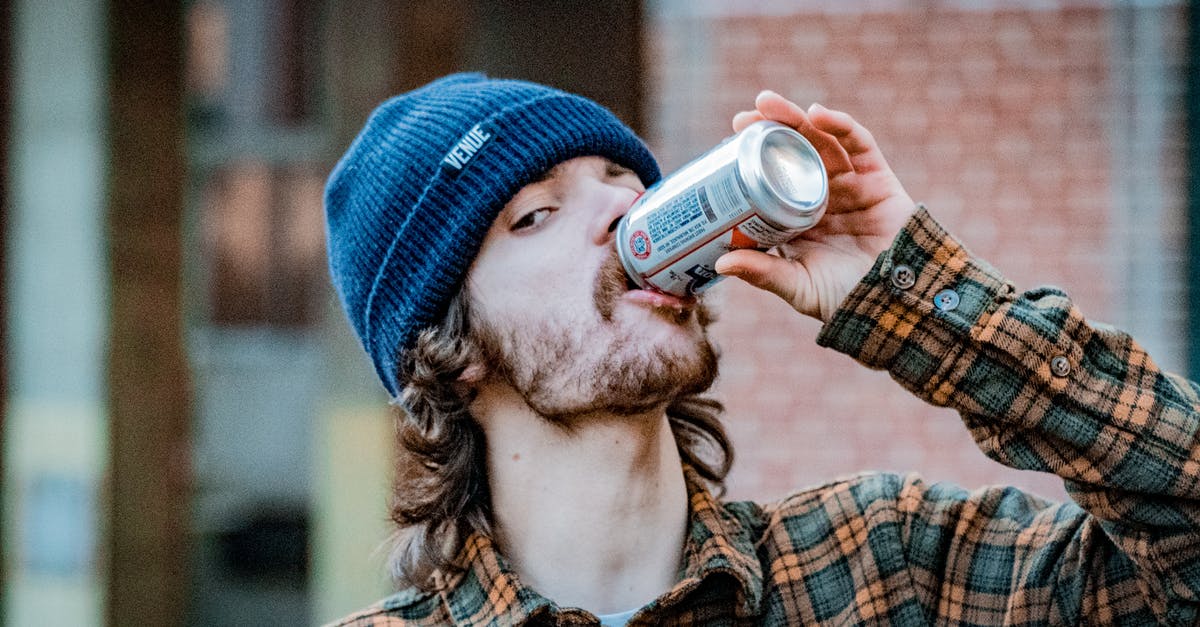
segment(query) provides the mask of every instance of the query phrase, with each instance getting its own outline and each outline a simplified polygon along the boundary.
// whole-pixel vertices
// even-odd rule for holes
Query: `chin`
[[[688,327],[660,322],[656,325],[641,324],[614,338],[610,344],[571,364],[560,364],[555,368],[541,368],[534,376],[522,378],[517,387],[531,407],[544,416],[565,420],[572,416],[604,411],[620,414],[637,414],[666,404],[682,396],[704,392],[711,387],[716,378],[718,358],[702,327],[694,322]]]
[[[705,329],[693,318],[684,324],[660,320],[653,328],[636,336],[636,342],[625,349],[633,348],[636,354],[624,365],[630,375],[627,380],[628,387],[621,393],[637,396],[653,397],[668,401],[680,395],[700,392],[710,388],[716,376],[718,356],[708,337]]]
[[[654,307],[622,299],[612,299],[608,317],[602,308],[594,319],[578,311],[562,310],[559,315],[537,320],[515,320],[500,329],[479,322],[474,335],[485,353],[497,358],[497,371],[533,410],[547,417],[566,417],[600,411],[642,410],[708,389],[715,379],[717,357],[705,330],[711,318],[701,303],[693,307]]]
[[[692,307],[677,309],[670,307],[650,307],[643,304],[627,302],[624,310],[618,315],[609,352],[639,355],[635,360],[642,362],[634,369],[651,371],[658,367],[655,362],[676,363],[702,362],[708,359],[707,354],[714,352],[710,344],[707,329],[712,319],[711,311],[701,302]]]

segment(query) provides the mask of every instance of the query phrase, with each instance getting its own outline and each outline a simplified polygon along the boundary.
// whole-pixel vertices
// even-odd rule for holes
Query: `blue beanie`
[[[331,174],[325,190],[328,252],[332,279],[347,315],[389,393],[396,398],[403,383],[397,380],[400,353],[412,347],[420,331],[440,321],[463,281],[495,217],[517,191],[563,161],[579,156],[600,155],[632,169],[647,186],[661,178],[659,168],[645,144],[609,111],[591,100],[525,81],[490,79],[480,74],[459,74],[446,77],[380,104]]]

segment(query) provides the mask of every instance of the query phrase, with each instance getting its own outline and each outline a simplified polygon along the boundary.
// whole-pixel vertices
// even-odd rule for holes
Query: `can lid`
[[[825,172],[818,155],[799,134],[773,132],[765,136],[761,152],[763,172],[767,182],[780,197],[794,204],[804,206],[813,206],[823,201],[825,193]]]
[[[828,194],[828,183],[825,168],[816,149],[796,129],[771,121],[761,121],[752,126],[761,126],[752,130],[757,140],[747,142],[749,160],[742,161],[756,173],[743,177],[749,192],[761,209],[765,210],[783,227],[807,227],[816,221],[824,211]]]

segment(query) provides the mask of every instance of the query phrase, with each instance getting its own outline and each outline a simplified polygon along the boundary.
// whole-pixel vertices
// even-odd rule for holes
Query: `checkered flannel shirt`
[[[984,453],[1011,467],[1057,473],[1075,501],[1055,505],[1012,488],[994,487],[969,492],[945,484],[927,484],[915,475],[863,474],[830,482],[772,504],[718,503],[689,472],[690,526],[680,578],[674,587],[638,612],[629,625],[1011,625],[1200,625],[1200,386],[1160,370],[1130,337],[1111,328],[1087,322],[1062,291],[1046,287],[1018,294],[996,271],[964,250],[921,207],[819,335],[818,343],[851,355],[868,367],[887,369],[900,384],[932,404],[956,408]],[[594,615],[579,609],[561,607],[521,583],[487,536],[475,535],[466,542],[460,558],[470,566],[442,592],[403,591],[345,620],[342,625],[597,625]],[[949,288],[958,298],[936,297]]]

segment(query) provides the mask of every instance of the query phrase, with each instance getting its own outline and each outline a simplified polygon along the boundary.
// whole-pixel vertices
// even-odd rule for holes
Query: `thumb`
[[[737,277],[754,286],[775,294],[794,306],[794,300],[799,270],[795,263],[775,255],[752,249],[742,249],[729,252],[721,256],[715,264],[715,270],[721,275]]]

